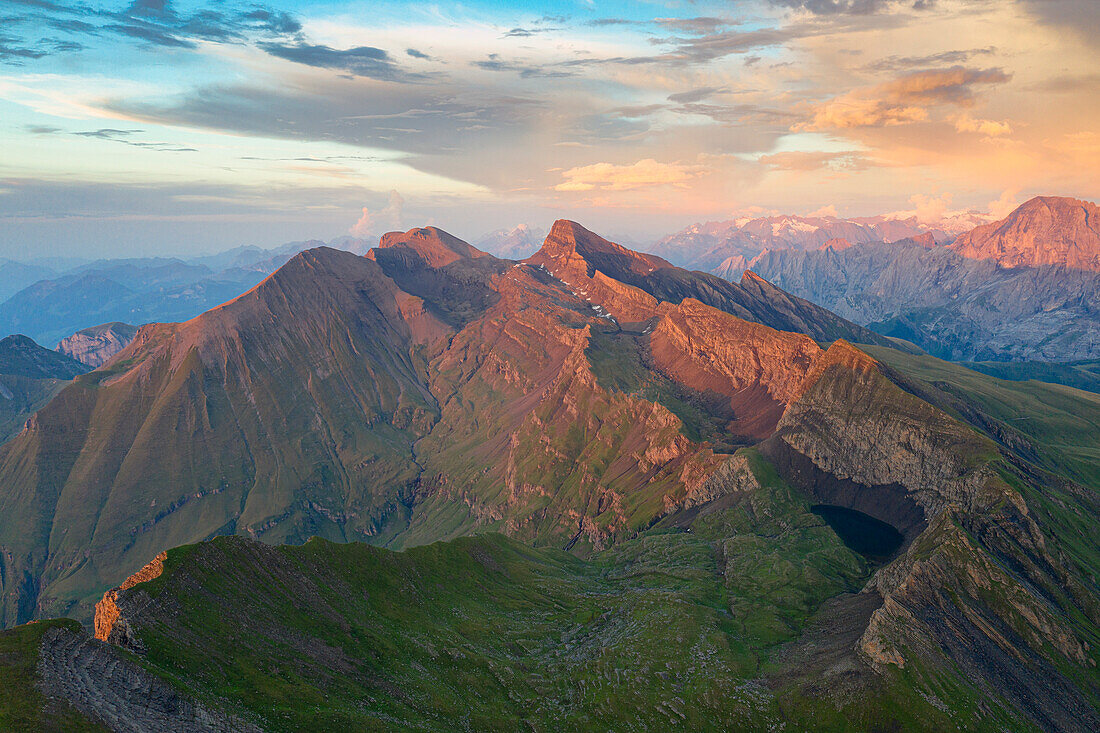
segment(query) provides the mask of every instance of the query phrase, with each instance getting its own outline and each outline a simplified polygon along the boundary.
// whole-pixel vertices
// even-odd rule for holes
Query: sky
[[[691,223],[763,212],[864,216],[909,210],[928,221],[957,210],[1003,213],[1034,194],[1100,198],[1100,1],[1080,0],[852,0],[466,2],[459,4],[372,2],[0,0],[0,257],[82,256],[90,257],[204,253],[244,244],[271,246],[298,239],[362,236],[432,224],[472,241],[489,231],[522,223],[543,227],[563,216],[627,241],[649,242]]]

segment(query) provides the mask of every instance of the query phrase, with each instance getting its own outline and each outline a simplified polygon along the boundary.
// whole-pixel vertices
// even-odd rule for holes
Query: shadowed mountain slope
[[[91,601],[168,548],[233,534],[275,543],[301,543],[311,536],[404,548],[491,530],[511,540],[468,540],[396,555],[366,548],[335,548],[322,542],[294,550],[224,539],[167,555],[164,575],[145,586],[151,570],[105,595],[96,621],[102,637],[130,649],[146,671],[205,701],[254,700],[222,710],[262,727],[293,728],[304,712],[275,681],[296,675],[334,724],[360,725],[368,716],[445,728],[477,688],[479,727],[592,727],[634,713],[653,723],[696,715],[724,728],[822,720],[841,730],[854,718],[872,727],[943,727],[943,709],[955,712],[964,727],[996,729],[1020,720],[1043,730],[1093,730],[1097,724],[1100,572],[1095,537],[1098,477],[1088,465],[1100,412],[1083,400],[1073,421],[1064,403],[1018,401],[1031,427],[1012,430],[1002,402],[1006,384],[973,372],[932,379],[928,359],[874,346],[876,359],[826,330],[867,333],[750,275],[734,286],[613,245],[570,222],[557,222],[540,253],[519,264],[470,251],[431,228],[392,235],[366,258],[323,248],[302,253],[251,292],[186,323],[148,326],[107,367],[77,378],[0,451],[0,575],[4,624],[68,611],[87,619]],[[889,524],[903,544],[883,557],[860,557],[813,511],[816,505]],[[38,647],[47,659],[102,659],[95,645],[57,632]],[[64,683],[76,709],[101,695]],[[255,605],[257,633],[241,634],[240,610]],[[425,621],[388,613],[423,603]],[[218,677],[188,672],[215,657]],[[70,682],[71,664],[50,672]]]
[[[26,336],[14,335],[0,340],[0,444],[5,441],[21,429],[26,419],[36,410],[43,406],[70,379],[89,370],[87,366],[66,356],[42,347]]]

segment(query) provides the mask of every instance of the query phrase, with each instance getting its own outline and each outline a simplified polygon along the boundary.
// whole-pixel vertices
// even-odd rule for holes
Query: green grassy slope
[[[896,350],[872,346],[860,347],[906,376],[920,381],[940,391],[929,395],[951,408],[964,419],[972,422],[985,420],[984,428],[1010,447],[1024,454],[1044,468],[1095,489],[1100,489],[1100,395],[1056,384],[1011,381],[978,373],[961,365],[928,356],[906,354]]]
[[[1079,361],[1081,362],[1058,363],[1030,361],[1022,362],[976,362],[963,364],[969,368],[997,378],[1015,381],[1027,381],[1032,380],[1063,385],[1100,394],[1100,360]]]
[[[143,647],[142,665],[188,693],[209,701],[239,700],[239,713],[272,730],[330,729],[535,730],[775,729],[783,724],[827,730],[872,729],[938,730],[950,719],[911,687],[905,673],[850,685],[851,696],[807,692],[826,665],[801,655],[795,664],[784,654],[829,598],[859,590],[871,571],[753,451],[745,453],[761,488],[676,517],[586,561],[559,550],[534,549],[500,535],[482,535],[395,552],[360,544],[340,545],[317,539],[298,547],[271,547],[232,536],[169,551],[163,576],[125,592],[120,602],[125,615],[129,598],[136,614],[127,617]],[[1000,719],[995,700],[986,700],[984,712],[964,696],[956,679],[955,698],[948,698],[957,720],[980,731]]]

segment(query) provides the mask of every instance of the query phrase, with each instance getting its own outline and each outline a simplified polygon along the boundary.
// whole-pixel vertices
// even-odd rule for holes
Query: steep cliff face
[[[1034,198],[1024,203],[1003,220],[980,226],[960,236],[949,248],[966,258],[994,260],[1003,267],[1058,265],[1066,268],[1100,272],[1100,208],[1091,202],[1062,197],[1043,196]]]
[[[133,339],[137,332],[138,328],[129,324],[118,322],[112,322],[80,330],[58,342],[57,351],[93,368],[101,366],[107,362],[116,354],[124,349]]]
[[[1091,648],[1100,618],[1093,591],[1078,581],[1082,569],[1052,547],[1014,481],[1020,480],[993,441],[893,383],[885,366],[840,341],[813,368],[805,394],[788,408],[774,435],[762,444],[762,451],[790,483],[805,488],[819,502],[858,510],[898,527],[907,537],[904,554],[877,572],[869,585],[885,599],[860,638],[859,651],[876,670],[915,667],[930,679],[943,664],[953,664],[1024,711],[1034,723],[1046,729],[1075,729],[1099,720],[1093,707],[1096,685],[1077,687],[1072,680],[1095,676],[1096,652]],[[1073,628],[1067,620],[1074,617],[1087,619]]]
[[[862,343],[890,344],[887,340],[810,302],[792,297],[755,276],[744,279],[738,285],[707,273],[683,270],[658,257],[633,252],[601,238],[574,222],[562,220],[555,223],[543,249],[525,261],[544,268],[579,292],[590,294],[592,289],[607,290],[612,282],[643,291],[659,301],[678,303],[689,297],[743,319],[764,324],[776,329],[800,332],[820,341],[832,341],[840,337]],[[627,309],[620,320],[636,320],[644,310]],[[602,293],[601,299],[610,303],[614,300]]]

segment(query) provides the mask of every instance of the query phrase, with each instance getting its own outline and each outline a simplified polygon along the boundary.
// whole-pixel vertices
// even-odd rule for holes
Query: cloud
[[[348,230],[351,235],[361,238],[366,238],[372,235],[376,236],[386,231],[399,230],[403,225],[403,219],[404,199],[397,190],[390,190],[388,205],[382,209],[373,213],[366,207],[362,207],[360,219]]]
[[[909,210],[898,211],[887,215],[888,218],[907,219],[914,218],[920,223],[928,225],[940,224],[944,219],[951,215],[961,213],[950,209],[951,202],[953,197],[950,193],[945,193],[939,196],[933,196],[922,194],[916,194],[910,197],[909,201],[913,208]]]
[[[999,198],[988,203],[989,214],[997,221],[1006,217],[1020,205],[1017,196],[1019,192],[1019,188],[1012,188],[1004,191]]]
[[[868,167],[869,163],[867,158],[855,151],[837,152],[811,151],[787,151],[758,157],[760,163],[774,170],[795,171],[810,171],[824,169],[837,170],[858,170]]]
[[[79,43],[52,38],[42,38],[34,46],[27,46],[22,42],[10,36],[0,36],[0,63],[6,63],[16,65],[21,64],[29,60],[39,59],[53,54],[73,52],[83,50],[84,46]]]
[[[946,104],[965,107],[972,105],[976,96],[975,86],[1006,83],[1012,76],[999,68],[977,69],[956,66],[946,69],[915,72],[878,86],[851,91],[816,107],[811,120],[797,125],[793,129],[807,131],[893,125],[922,121],[928,118],[928,107]]]
[[[733,25],[731,21],[715,17],[696,17],[692,18],[654,18],[655,23],[681,33],[705,34],[712,33],[721,27]]]
[[[689,103],[698,102],[719,92],[724,91],[724,89],[719,87],[703,87],[687,91],[668,95],[667,100],[677,103]]]
[[[694,62],[699,63],[711,61],[731,54],[742,53],[760,48],[784,44],[805,34],[806,29],[791,27],[786,28],[767,28],[749,31],[736,31],[732,30],[684,39],[658,39],[659,42],[675,42],[676,46],[672,53],[656,60]]]
[[[839,215],[835,205],[830,204],[822,207],[806,215],[807,217],[816,218],[839,218]]]
[[[1000,121],[980,119],[973,118],[966,113],[953,117],[956,131],[961,132],[976,132],[988,137],[996,137],[1011,134],[1012,130],[1011,125],[1006,121]]]
[[[133,139],[134,135],[142,134],[143,130],[135,129],[126,129],[104,128],[93,130],[65,133],[59,127],[30,125],[23,128],[32,134],[43,135],[69,134],[80,137],[124,144],[129,146],[165,152],[197,152],[196,148],[182,147],[177,144],[164,142],[155,142]]]
[[[889,56],[867,65],[863,68],[872,71],[896,71],[918,69],[941,66],[948,64],[956,65],[961,64],[977,56],[988,56],[997,52],[997,48],[993,45],[982,48],[949,51],[920,56]]]
[[[80,3],[58,3],[47,0],[23,0],[33,19],[55,29],[76,35],[99,36],[110,33],[166,48],[195,49],[198,41],[242,43],[257,37],[294,37],[302,31],[301,23],[289,13],[251,4],[246,8],[227,8],[221,2],[182,13],[176,11],[172,3],[165,0],[136,0],[124,9],[115,11]],[[80,50],[81,44],[73,42],[57,42],[70,45],[62,50]]]
[[[605,18],[598,18],[587,22],[587,25],[595,27],[622,26],[639,25],[640,21],[631,20],[622,18],[609,17]]]
[[[768,0],[772,5],[807,11],[817,15],[832,15],[843,14],[866,15],[875,13],[883,10],[900,7],[907,7],[918,10],[928,9],[934,6],[936,0],[907,0],[901,3],[894,0]]]
[[[300,43],[289,45],[270,42],[258,44],[261,49],[272,55],[292,62],[314,67],[344,71],[352,75],[386,81],[422,79],[422,75],[405,72],[395,64],[387,52],[379,48],[367,46],[338,50],[325,45],[315,45]]]
[[[416,49],[412,48],[406,48],[406,54],[410,57],[425,60],[429,60],[433,57]]]
[[[533,78],[537,77],[548,78],[562,78],[576,75],[576,71],[569,71],[548,65],[533,66],[513,61],[506,60],[495,53],[491,53],[486,59],[472,62],[473,66],[489,71],[506,72],[515,72],[523,78]]]
[[[702,172],[701,166],[676,163],[660,163],[653,159],[644,159],[630,165],[617,165],[609,163],[598,163],[569,169],[563,172],[562,177],[567,179],[553,188],[558,191],[586,191],[597,189],[608,191],[620,191],[664,185],[683,186]]]

